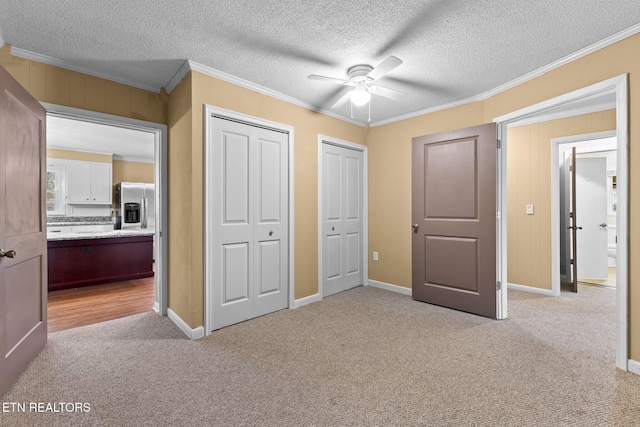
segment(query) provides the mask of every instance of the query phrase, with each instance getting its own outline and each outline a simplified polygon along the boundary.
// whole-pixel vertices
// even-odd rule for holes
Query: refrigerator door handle
[[[141,198],[140,208],[141,212],[140,213],[140,221],[141,229],[146,229],[147,227],[147,201],[146,197]]]

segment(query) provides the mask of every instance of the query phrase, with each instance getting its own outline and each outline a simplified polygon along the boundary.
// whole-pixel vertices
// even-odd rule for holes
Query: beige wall
[[[47,148],[47,158],[55,158],[71,160],[88,161],[93,162],[112,163],[112,156],[107,154],[103,154],[68,150],[57,149],[51,148]]]
[[[551,140],[554,138],[598,132],[616,129],[616,117],[615,110],[605,111],[508,129],[507,171],[507,227],[508,268],[507,281],[511,283],[550,290],[551,286],[551,161]],[[529,204],[534,204],[534,215],[527,215],[524,207]]]
[[[175,260],[170,261],[171,288],[169,306],[193,328],[203,324],[204,287],[203,270],[203,153],[203,105],[207,104],[292,126],[294,130],[294,171],[295,193],[293,199],[295,215],[295,298],[302,298],[318,292],[317,187],[317,143],[318,133],[361,144],[365,142],[362,128],[234,85],[193,71],[170,95],[170,143],[169,147],[170,169],[169,200],[171,200],[169,216],[184,215],[171,229],[172,239],[176,239],[169,251],[177,247],[190,255],[179,260],[190,259],[189,265],[174,266]],[[185,129],[183,125],[191,114],[191,129]],[[190,111],[185,111],[185,104],[191,96]],[[180,107],[174,106],[174,96]]]
[[[113,160],[112,164],[113,166],[113,186],[121,182],[133,182],[154,183],[155,181],[154,168],[154,163],[139,162],[120,160]]]
[[[366,140],[369,150],[369,279],[411,288],[411,141],[412,137],[475,125],[483,123],[483,103],[471,103],[453,109],[370,129]],[[379,261],[373,261],[370,254],[374,251],[379,252]]]
[[[410,195],[411,137],[490,122],[495,118],[522,108],[625,73],[629,73],[630,165],[630,195],[640,189],[640,174],[634,174],[633,170],[640,167],[640,150],[633,149],[640,144],[640,65],[636,54],[640,49],[640,35],[635,35],[483,101],[371,129],[367,138],[370,156],[369,173],[369,206],[370,224],[369,231],[370,251],[376,250],[380,252],[380,262],[370,262],[369,278],[405,287],[411,287],[411,247],[410,240],[411,206]],[[640,199],[631,196],[630,200],[629,273],[630,357],[640,361],[640,250],[640,227],[636,227],[634,219],[640,217]],[[533,264],[541,264],[540,255],[532,254]],[[538,253],[544,254],[544,247]]]
[[[168,229],[168,270],[169,274],[168,307],[179,315],[185,322],[194,327],[202,324],[202,249],[198,243],[194,243],[193,224],[195,213],[192,208],[193,204],[192,199],[192,164],[196,160],[192,159],[193,131],[193,117],[191,97],[191,75],[189,75],[171,92],[169,101],[168,170]],[[202,240],[196,233],[196,240]]]
[[[4,45],[0,50],[0,64],[24,87],[39,101],[136,119],[160,123],[166,123],[166,105],[163,99],[163,95],[113,82],[11,55],[11,49],[10,45]]]

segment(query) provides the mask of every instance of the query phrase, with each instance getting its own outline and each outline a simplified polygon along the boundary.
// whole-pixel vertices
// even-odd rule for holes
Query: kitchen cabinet
[[[95,238],[48,241],[48,291],[105,283],[121,281],[153,276],[153,235],[141,235],[139,236]]]
[[[112,196],[112,165],[108,163],[79,161],[69,161],[68,168],[68,196],[67,203],[72,204],[111,204]]]

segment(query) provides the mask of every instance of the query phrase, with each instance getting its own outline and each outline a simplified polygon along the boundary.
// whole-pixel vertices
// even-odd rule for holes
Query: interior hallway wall
[[[551,167],[552,138],[616,130],[616,117],[615,110],[604,111],[508,129],[507,172],[507,245],[508,249],[507,282],[551,291]],[[534,215],[526,215],[526,207],[529,203],[534,205]]]

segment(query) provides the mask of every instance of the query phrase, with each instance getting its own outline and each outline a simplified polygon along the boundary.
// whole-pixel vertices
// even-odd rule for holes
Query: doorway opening
[[[573,252],[578,254],[577,273],[576,281],[580,283],[612,287],[616,286],[616,255],[617,229],[616,225],[617,203],[617,143],[615,131],[602,132],[552,139],[552,164],[559,168],[552,185],[559,196],[553,199],[553,203],[559,203],[559,209],[551,210],[560,214],[551,220],[560,222],[560,234],[551,238],[559,239],[560,257],[560,287],[572,281]],[[577,231],[577,246],[574,250],[570,237],[569,223],[572,210],[570,204],[572,187],[571,183],[571,149],[576,147],[577,175],[577,190],[576,195],[578,212],[577,222],[582,228]],[[559,289],[553,289],[555,294],[559,294]],[[558,283],[554,280],[553,284],[557,287]]]
[[[116,241],[124,233],[129,240],[138,238],[138,234],[147,236],[145,243],[145,270],[138,272],[137,267],[121,276],[115,274],[105,280],[94,278],[79,281],[88,286],[74,286],[71,282],[66,288],[59,286],[50,287],[49,318],[50,332],[76,327],[144,312],[152,309],[160,315],[166,315],[167,309],[166,267],[167,263],[166,236],[166,125],[56,105],[43,103],[47,113],[47,132],[48,164],[58,165],[59,180],[61,198],[48,207],[47,218],[50,241],[61,242],[63,233],[72,238],[98,238],[93,242]],[[139,229],[114,230],[116,219],[116,197],[114,191],[116,184],[126,181],[147,182],[153,190],[145,200],[144,206],[149,206],[144,225],[140,223]],[[94,163],[104,170],[102,174],[91,175],[90,181],[108,179],[109,199],[82,204],[69,195],[71,180],[79,177],[68,173],[70,164],[73,168],[88,166],[93,167]],[[138,241],[132,250],[138,252],[141,245]],[[88,308],[93,315],[84,314]],[[151,266],[146,265],[149,258]]]
[[[498,205],[498,261],[497,266],[498,276],[506,281],[507,275],[507,222],[506,218],[507,200],[506,169],[507,171],[507,131],[509,127],[521,126],[524,122],[532,123],[545,121],[549,115],[562,114],[566,117],[575,116],[580,111],[592,107],[604,99],[613,98],[615,106],[615,125],[617,139],[616,204],[616,227],[618,239],[616,247],[616,264],[617,268],[616,281],[616,367],[625,371],[629,370],[628,345],[628,169],[628,76],[625,74],[549,100],[494,119],[498,126],[502,149],[498,153],[499,170],[497,179],[499,188]],[[560,279],[559,268],[560,260],[559,239],[552,241],[551,250],[551,281],[558,281],[558,290]],[[498,291],[498,305],[502,311],[499,318],[506,318],[507,298],[506,286]],[[551,236],[558,236],[560,232],[559,220],[551,223]],[[557,173],[558,168],[553,167],[550,172]],[[559,215],[558,206],[552,215]],[[551,294],[551,290],[539,293]],[[535,287],[527,290],[536,291]]]

